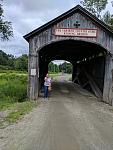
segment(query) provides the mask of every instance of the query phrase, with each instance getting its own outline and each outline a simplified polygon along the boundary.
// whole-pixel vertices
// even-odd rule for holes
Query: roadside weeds
[[[0,111],[0,128],[4,128],[8,126],[9,125],[14,124],[12,123],[17,123],[18,121],[19,120],[23,118],[25,114],[30,113],[28,112],[33,111],[31,110],[39,105],[39,102],[35,101],[24,101],[26,102],[19,103],[15,103],[10,107],[6,110],[4,110]]]

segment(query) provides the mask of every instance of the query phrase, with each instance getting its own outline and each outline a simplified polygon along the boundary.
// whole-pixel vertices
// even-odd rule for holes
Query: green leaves
[[[3,1],[0,0],[0,36],[1,40],[9,40],[10,37],[13,37],[13,33],[12,26],[11,22],[6,21],[4,20],[3,11],[2,5],[1,2]]]
[[[7,69],[13,70],[11,69],[15,70],[26,71],[28,70],[28,56],[25,54],[24,54],[21,56],[17,58],[16,58],[12,55],[7,54],[1,50],[0,51],[0,70],[9,70]]]
[[[112,16],[108,10],[103,16],[102,20],[113,29],[113,14]]]
[[[105,9],[108,2],[106,1],[108,0],[85,0],[81,2],[83,6],[84,7],[89,11],[96,16],[96,17],[101,18],[101,14],[102,10],[104,10]]]
[[[0,101],[5,101],[20,102],[25,101],[25,100],[27,97],[27,73],[26,75],[17,73],[4,73],[2,74],[1,72],[0,77]]]
[[[11,22],[1,20],[0,23],[0,35],[2,40],[9,40],[10,37],[13,37],[13,34]]]
[[[68,73],[72,73],[72,64],[70,63],[64,62],[64,63],[59,65],[55,64],[52,62],[50,62],[48,68],[50,73],[58,73],[64,71],[62,72]]]
[[[27,71],[28,69],[28,56],[25,54],[15,59],[15,63],[14,66],[15,70]]]
[[[103,21],[113,29],[113,15],[108,11],[102,16],[101,17],[101,13],[104,9],[105,11],[106,6],[108,2],[107,0],[84,0],[81,2],[84,8],[86,9],[94,15]],[[109,3],[112,3],[112,7],[113,5],[113,1]]]

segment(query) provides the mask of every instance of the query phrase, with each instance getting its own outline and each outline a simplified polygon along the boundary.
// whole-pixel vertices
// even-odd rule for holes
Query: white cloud
[[[75,1],[73,0],[66,0],[68,1],[62,0],[63,1],[59,0],[54,1],[52,0],[31,0],[33,1],[27,0],[4,0],[4,15],[6,19],[12,22],[12,24],[14,32],[14,38],[7,42],[1,42],[0,47],[0,49],[4,50],[5,52],[10,53],[15,55],[19,55],[22,53],[28,53],[28,43],[23,39],[23,35],[24,35],[39,27],[40,26],[49,21],[55,17],[56,17],[65,11],[71,8],[71,4]]]
[[[7,42],[1,42],[0,47],[0,49],[4,50],[5,52],[10,53],[15,55],[19,55],[23,53],[28,53],[28,44],[22,36],[28,33],[37,28],[45,23],[58,16],[66,11],[70,9],[80,2],[80,0],[39,0],[5,0],[3,1],[4,3],[4,15],[6,19],[12,22],[12,24],[14,32],[14,38]],[[110,7],[109,5],[108,8]]]

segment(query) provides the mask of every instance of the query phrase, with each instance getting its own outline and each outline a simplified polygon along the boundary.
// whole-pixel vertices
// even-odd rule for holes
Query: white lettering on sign
[[[73,28],[69,29],[70,28],[56,28],[55,31],[55,35],[60,36],[70,36],[85,37],[97,37],[97,29],[80,29],[76,28],[78,29]]]
[[[36,76],[36,69],[31,69],[31,76]]]

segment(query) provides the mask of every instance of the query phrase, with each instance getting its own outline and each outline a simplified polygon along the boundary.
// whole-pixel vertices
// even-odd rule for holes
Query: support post
[[[105,64],[105,72],[104,81],[103,96],[103,101],[110,104],[111,105],[113,105],[113,91],[112,90],[113,86],[112,83],[113,85],[112,74],[113,64],[112,57],[109,53],[106,57]]]
[[[28,71],[29,75],[28,80],[28,98],[31,100],[36,100],[38,99],[39,89],[38,90],[39,84],[39,59],[38,54],[35,49],[34,43],[33,39],[30,44],[29,56],[29,60],[28,64],[29,62]]]
[[[76,65],[77,64],[73,63],[73,69],[72,76],[72,80],[73,82],[76,76],[77,70]]]

